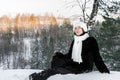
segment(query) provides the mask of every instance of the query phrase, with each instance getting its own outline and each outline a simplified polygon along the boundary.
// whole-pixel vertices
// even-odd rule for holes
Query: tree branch
[[[93,20],[96,15],[97,15],[98,11],[99,4],[99,0],[94,0],[93,8],[88,22],[87,21],[87,26],[91,26],[94,21],[95,20]]]

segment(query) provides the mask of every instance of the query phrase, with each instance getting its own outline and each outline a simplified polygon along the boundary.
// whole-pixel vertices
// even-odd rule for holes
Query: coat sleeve
[[[97,68],[101,73],[110,73],[110,72],[104,63],[101,56],[100,55],[98,46],[97,42],[95,38],[92,38],[92,42],[90,43],[92,43],[92,47],[91,48],[93,52],[94,61]]]

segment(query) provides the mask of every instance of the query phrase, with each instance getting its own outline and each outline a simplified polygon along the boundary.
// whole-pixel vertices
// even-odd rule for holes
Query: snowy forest
[[[5,16],[1,17],[0,20],[0,69],[45,69],[50,67],[50,65],[51,59],[55,52],[61,52],[65,54],[68,52],[71,43],[73,39],[73,30],[72,28],[73,26],[69,20],[70,19],[62,18],[56,18],[52,15],[51,17],[47,14],[44,19],[43,18],[44,23],[41,22],[38,17],[40,17],[40,20],[42,20],[41,16],[29,15],[18,15],[13,19],[9,19],[9,17]],[[108,7],[104,7],[107,5],[101,2],[101,6],[98,7],[100,8],[93,9],[93,12],[89,15],[93,14],[95,14],[90,17],[89,21],[86,14],[84,12],[82,18],[85,23],[87,20],[88,25],[92,26],[90,31],[89,32],[90,36],[94,36],[97,40],[99,46],[100,54],[108,67],[110,70],[119,71],[120,71],[120,15],[115,12],[120,12],[120,2],[118,3],[113,2],[111,3],[115,4]],[[102,22],[98,21],[94,21],[94,16],[96,16],[98,9],[99,9],[103,10],[104,14],[102,14],[102,18],[104,19]],[[111,17],[111,15],[119,15],[115,17]],[[84,8],[81,9],[85,12]],[[96,1],[98,0],[93,0]],[[41,23],[40,25],[39,22]],[[48,23],[50,24],[45,24]]]
[[[32,27],[31,29],[26,31],[20,30],[16,30],[15,34],[12,33],[10,29],[6,32],[1,34],[0,39],[0,68],[5,69],[29,69],[27,68],[36,69],[44,69],[49,67],[52,56],[55,52],[58,52],[67,53],[69,49],[69,47],[73,39],[73,35],[72,26],[70,23],[65,22],[61,25],[51,25],[45,26],[42,28],[38,28],[36,33]],[[89,31],[90,35],[95,37],[97,39],[101,55],[102,55],[103,59],[107,65],[111,70],[115,70],[119,71],[120,69],[120,42],[120,19],[119,17],[115,19],[111,19],[105,18],[105,21],[101,22],[96,22],[95,25],[92,30]]]

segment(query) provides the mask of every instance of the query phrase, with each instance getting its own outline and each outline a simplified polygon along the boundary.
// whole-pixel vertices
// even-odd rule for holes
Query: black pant
[[[65,67],[67,62],[67,58],[66,60],[64,56],[62,53],[55,53],[55,54],[52,59],[51,64],[51,68],[49,69],[43,70],[42,72],[38,73],[34,73],[29,76],[29,80],[48,80],[46,79],[53,75],[58,74],[64,74],[71,73],[71,71],[66,69]]]

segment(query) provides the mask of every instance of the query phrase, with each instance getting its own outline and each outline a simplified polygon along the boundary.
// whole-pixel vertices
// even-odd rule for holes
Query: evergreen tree
[[[111,70],[115,70],[120,71],[120,61],[119,63],[120,59],[120,53],[119,55],[120,51],[120,42],[119,44],[120,40],[120,26],[119,28],[120,24],[120,21],[119,16],[117,19],[109,18],[104,16],[105,21],[102,22],[102,25],[100,24],[95,25],[98,26],[90,32],[92,32],[92,36],[93,34],[96,38],[98,42],[100,50],[101,55],[102,55],[104,60],[107,64],[110,69]]]
[[[39,38],[36,37],[36,38],[32,45],[33,45],[31,49],[32,50],[31,59],[30,64],[31,62],[31,68],[34,69],[42,69],[43,68],[42,57],[41,47],[40,43]]]

